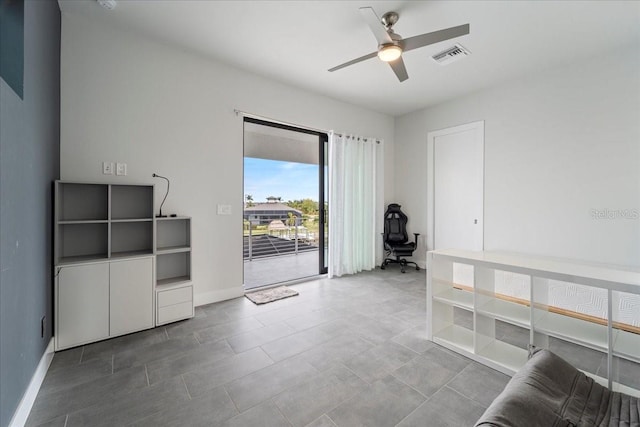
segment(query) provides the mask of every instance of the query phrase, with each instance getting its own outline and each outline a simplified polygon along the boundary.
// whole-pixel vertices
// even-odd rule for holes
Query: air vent
[[[436,54],[431,57],[436,62],[441,65],[445,65],[455,61],[461,59],[470,54],[470,51],[465,48],[461,44],[456,44],[450,48]]]

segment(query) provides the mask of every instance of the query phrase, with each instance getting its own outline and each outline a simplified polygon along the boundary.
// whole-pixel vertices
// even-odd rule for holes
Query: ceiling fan
[[[393,26],[399,20],[399,15],[392,11],[386,13],[379,19],[372,7],[363,7],[359,10],[375,36],[378,43],[378,50],[327,70],[332,72],[346,67],[378,56],[383,61],[388,63],[396,75],[400,82],[407,80],[408,76],[402,57],[402,53],[412,50],[464,35],[469,34],[469,24],[462,25],[411,37],[404,39],[393,31]]]

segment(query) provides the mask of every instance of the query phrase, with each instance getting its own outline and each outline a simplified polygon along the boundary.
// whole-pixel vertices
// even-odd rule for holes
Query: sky
[[[308,198],[318,201],[318,165],[244,157],[244,195],[252,195],[254,203],[266,202],[267,196],[281,197],[283,202]]]

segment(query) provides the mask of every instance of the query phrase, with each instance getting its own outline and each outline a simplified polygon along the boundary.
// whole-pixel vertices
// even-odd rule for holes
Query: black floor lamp
[[[159,175],[155,173],[153,173],[152,177],[157,178],[161,178],[166,180],[167,182],[167,188],[166,193],[160,206],[159,213],[156,217],[157,218],[165,218],[168,216],[162,214],[162,207],[168,195],[170,186],[170,182],[168,178]]]

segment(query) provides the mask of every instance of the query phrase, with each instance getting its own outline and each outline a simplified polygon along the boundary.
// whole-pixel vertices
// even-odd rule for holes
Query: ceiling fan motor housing
[[[387,32],[389,36],[392,41],[391,43],[383,43],[378,46],[378,52],[391,46],[395,46],[399,47],[401,51],[405,48],[402,42],[402,36],[394,32],[392,27],[399,20],[399,15],[395,12],[390,11],[384,14],[381,19],[381,23],[384,25]]]
[[[398,21],[399,17],[399,15],[395,12],[391,11],[384,14],[381,19],[382,24],[384,25],[387,30],[390,30],[393,26]]]

